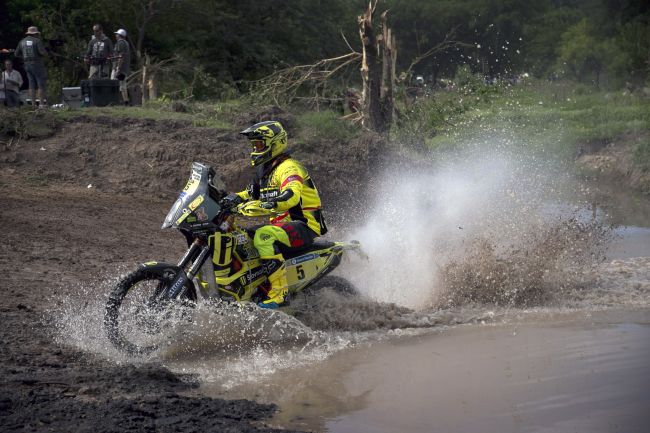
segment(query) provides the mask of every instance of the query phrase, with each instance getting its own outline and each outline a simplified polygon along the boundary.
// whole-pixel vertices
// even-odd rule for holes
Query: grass
[[[142,106],[126,106],[88,107],[77,109],[66,108],[57,111],[57,116],[64,119],[76,118],[80,115],[118,117],[142,119],[150,119],[158,121],[171,120],[188,122],[197,127],[206,127],[218,129],[229,129],[233,127],[232,119],[235,114],[242,104],[241,100],[213,103],[192,103],[182,104],[182,108],[187,111],[175,111],[174,107],[181,107],[181,105],[166,101],[151,101]]]
[[[613,142],[619,137],[630,134],[637,136],[650,132],[650,101],[645,97],[619,92],[587,92],[583,89],[579,91],[564,84],[534,82],[525,85],[506,87],[486,98],[454,92],[434,96],[434,104],[441,108],[430,115],[430,126],[436,130],[436,135],[426,140],[431,149],[459,146],[482,137],[498,135],[507,136],[521,145],[540,151],[551,152],[562,158],[574,153],[578,146],[589,143],[604,145]],[[638,163],[650,165],[650,154],[647,143],[640,143],[635,155]]]
[[[19,109],[6,109],[0,106],[0,136],[14,136],[20,138],[41,138],[51,136],[60,124],[60,120],[48,110],[35,110],[29,107],[23,107]]]
[[[358,136],[360,132],[358,128],[346,121],[341,119],[339,114],[333,111],[327,110],[323,111],[305,112],[298,114],[296,120],[299,131],[297,143],[308,147],[310,140],[330,140],[347,141],[353,139]]]

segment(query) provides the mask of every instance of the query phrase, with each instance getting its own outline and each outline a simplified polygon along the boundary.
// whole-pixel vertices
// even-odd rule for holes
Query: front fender
[[[151,262],[146,262],[140,265],[140,268],[146,269],[149,272],[153,273],[157,275],[163,275],[164,279],[173,280],[181,269],[178,265],[163,262],[149,261]]]
[[[146,271],[155,275],[160,275],[171,284],[175,281],[179,273],[185,273],[178,265],[162,262],[149,261],[151,262],[146,262],[140,265],[140,269],[145,269]],[[188,293],[189,299],[196,300],[198,296],[199,292],[193,280],[188,279],[186,275],[184,275],[184,282],[180,284],[185,284],[192,293]]]

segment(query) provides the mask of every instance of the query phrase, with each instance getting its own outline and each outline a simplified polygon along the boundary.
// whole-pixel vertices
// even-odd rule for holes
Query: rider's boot
[[[288,284],[286,274],[286,269],[284,260],[281,254],[277,254],[277,255],[267,258],[261,260],[263,266],[272,271],[268,276],[271,287],[267,295],[268,299],[261,302],[258,305],[263,308],[278,308],[284,301],[284,299],[288,291]]]

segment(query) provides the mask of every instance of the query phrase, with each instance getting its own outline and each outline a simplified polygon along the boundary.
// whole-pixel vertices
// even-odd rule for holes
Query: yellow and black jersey
[[[260,180],[260,200],[265,201],[277,197],[288,188],[293,194],[288,200],[276,202],[276,209],[283,213],[269,220],[272,224],[293,221],[302,221],[319,236],[325,234],[327,230],[321,211],[321,201],[317,190],[306,169],[296,160],[288,156],[273,168],[269,174]],[[246,190],[236,194],[246,201],[251,198],[250,191]]]

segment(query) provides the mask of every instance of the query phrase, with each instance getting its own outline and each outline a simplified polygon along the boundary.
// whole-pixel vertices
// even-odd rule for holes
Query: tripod
[[[5,71],[0,72],[0,73],[2,77],[3,87],[3,95],[2,104],[5,106],[7,106],[7,95],[6,82]]]

